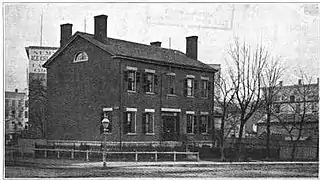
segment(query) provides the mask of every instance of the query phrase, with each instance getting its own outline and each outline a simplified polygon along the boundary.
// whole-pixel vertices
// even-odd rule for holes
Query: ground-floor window
[[[124,129],[124,133],[127,134],[132,133],[136,133],[136,112],[132,111],[128,112],[125,113]]]
[[[154,132],[154,113],[150,112],[145,112],[147,113],[144,113],[143,117],[143,121],[144,133],[147,134],[153,134]]]
[[[195,116],[192,114],[187,114],[187,133],[191,134],[196,133],[195,130],[195,121],[196,123],[195,119]]]
[[[208,133],[209,125],[209,120],[208,115],[201,115],[200,118],[200,133]]]

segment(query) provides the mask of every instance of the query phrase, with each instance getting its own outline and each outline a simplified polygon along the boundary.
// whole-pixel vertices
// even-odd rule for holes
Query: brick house
[[[111,120],[107,141],[116,143],[135,142],[140,143],[149,142],[158,143],[162,141],[180,142],[186,140],[201,143],[212,143],[211,130],[213,126],[213,83],[215,69],[197,60],[197,36],[186,37],[186,54],[176,50],[161,48],[161,42],[153,42],[147,45],[107,37],[107,15],[94,16],[94,34],[79,32],[72,35],[72,24],[61,24],[61,33],[60,48],[43,66],[47,68],[47,86],[49,102],[49,111],[47,123],[47,139],[54,140],[100,141],[104,138],[100,131],[101,127],[101,121],[104,116]]]
[[[319,125],[319,78],[317,83],[309,84],[302,84],[302,80],[298,80],[298,84],[283,86],[281,81],[280,81],[274,103],[274,110],[277,116],[271,116],[270,129],[271,135],[281,137],[281,139],[290,140],[290,135],[288,130],[291,130],[294,140],[298,137],[299,133],[298,129],[299,125],[299,121],[301,121],[303,115],[304,121],[302,127],[301,135],[300,140],[304,140],[308,139],[318,141],[319,131],[318,133]],[[266,114],[257,124],[257,130],[258,136],[263,136],[266,132]],[[280,124],[279,118],[282,119]]]
[[[5,94],[5,129],[6,143],[14,139],[14,136],[20,134],[24,129],[25,131],[28,127],[28,97],[26,93],[24,92],[18,92],[18,88],[17,90],[16,88],[14,92],[6,91]]]

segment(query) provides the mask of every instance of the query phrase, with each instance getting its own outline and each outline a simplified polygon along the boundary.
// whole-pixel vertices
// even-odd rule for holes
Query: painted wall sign
[[[58,48],[48,47],[39,47],[31,46],[26,48],[27,53],[29,61],[29,67],[28,72],[31,73],[46,73],[46,68],[43,68],[42,65],[56,52]]]

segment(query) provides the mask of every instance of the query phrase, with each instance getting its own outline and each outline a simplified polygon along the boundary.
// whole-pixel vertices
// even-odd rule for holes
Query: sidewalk
[[[262,165],[285,164],[319,164],[319,162],[268,162],[264,161],[248,162],[221,162],[205,161],[191,162],[193,161],[188,162],[184,161],[172,162],[165,161],[165,162],[160,161],[160,162],[107,162],[107,167],[128,167],[155,166],[176,167],[174,166],[181,167],[209,167],[219,165]],[[32,166],[49,167],[72,168],[83,168],[102,167],[103,163],[101,162],[90,162],[78,160],[53,159],[37,159],[28,158],[24,159],[19,159],[16,161],[16,165],[25,166]]]

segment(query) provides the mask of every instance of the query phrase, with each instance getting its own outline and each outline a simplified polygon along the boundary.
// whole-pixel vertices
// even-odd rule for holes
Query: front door
[[[176,140],[178,140],[179,132],[179,124],[178,117],[177,113],[164,113],[162,114],[163,124],[163,140],[171,141]]]

